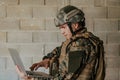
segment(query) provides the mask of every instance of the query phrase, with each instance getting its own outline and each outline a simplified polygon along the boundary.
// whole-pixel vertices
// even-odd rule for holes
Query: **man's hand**
[[[35,63],[30,67],[31,71],[37,70],[39,67],[45,67],[47,69],[49,67],[50,59],[44,59],[44,60],[38,63]]]
[[[22,79],[28,80],[32,80],[32,78],[31,77],[26,75],[20,70],[19,66],[16,65],[15,67],[18,74]]]

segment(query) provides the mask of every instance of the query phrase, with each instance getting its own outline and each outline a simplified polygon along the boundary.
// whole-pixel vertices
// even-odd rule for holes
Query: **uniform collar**
[[[87,29],[85,28],[83,29],[78,31],[75,35],[70,38],[70,40],[74,40],[79,37],[83,37],[85,32],[87,35],[86,31],[87,33]],[[87,36],[86,35],[86,37],[87,37]]]

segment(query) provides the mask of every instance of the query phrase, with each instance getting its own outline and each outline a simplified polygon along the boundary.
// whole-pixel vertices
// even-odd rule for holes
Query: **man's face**
[[[67,24],[64,24],[59,27],[59,28],[61,32],[66,39],[70,39],[72,36],[72,34]]]

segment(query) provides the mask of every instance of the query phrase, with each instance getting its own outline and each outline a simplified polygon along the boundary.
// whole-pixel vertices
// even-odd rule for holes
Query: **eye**
[[[64,25],[62,25],[58,28],[61,29],[65,29],[67,27]]]

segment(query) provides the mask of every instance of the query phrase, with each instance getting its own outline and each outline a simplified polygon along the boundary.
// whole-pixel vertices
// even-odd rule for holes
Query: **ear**
[[[79,26],[78,23],[74,23],[73,22],[72,27],[74,27],[75,30],[78,29]]]

